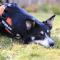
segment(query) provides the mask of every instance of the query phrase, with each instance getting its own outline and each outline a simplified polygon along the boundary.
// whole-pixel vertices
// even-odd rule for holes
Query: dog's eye
[[[51,31],[47,30],[47,34],[48,33]]]
[[[42,31],[39,32],[43,35],[45,33]]]

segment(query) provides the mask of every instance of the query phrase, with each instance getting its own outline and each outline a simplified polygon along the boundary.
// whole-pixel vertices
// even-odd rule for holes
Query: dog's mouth
[[[32,39],[33,43],[37,44],[42,45],[45,47],[53,47],[54,46],[54,42],[47,34],[45,38],[41,40],[42,39],[38,40],[35,40],[35,37],[32,37]]]

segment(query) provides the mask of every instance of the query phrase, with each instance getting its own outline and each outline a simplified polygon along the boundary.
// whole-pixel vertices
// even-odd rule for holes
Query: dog
[[[50,18],[45,21],[41,22],[37,19],[22,8],[20,8],[16,5],[18,4],[12,3],[7,3],[3,5],[5,8],[3,13],[1,17],[0,15],[0,23],[1,21],[0,27],[0,31],[2,31],[2,30],[6,32],[10,35],[13,36],[17,36],[17,37],[21,36],[21,38],[24,44],[34,43],[42,45],[46,47],[53,47],[54,45],[54,40],[51,39],[50,34],[52,27],[55,15],[51,16]]]

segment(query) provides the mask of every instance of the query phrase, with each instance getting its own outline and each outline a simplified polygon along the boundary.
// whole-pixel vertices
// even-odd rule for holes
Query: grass
[[[20,44],[16,41],[17,42],[12,42],[12,39],[5,36],[1,36],[0,34],[0,60],[60,60],[60,19],[59,21],[60,17],[58,14],[55,18],[53,26],[53,30],[52,28],[51,33],[52,35],[50,36],[54,39],[55,43],[55,47],[53,48],[44,48],[43,46],[32,44],[26,45]],[[53,14],[43,13],[32,13],[33,15],[41,21],[45,20],[51,16]]]

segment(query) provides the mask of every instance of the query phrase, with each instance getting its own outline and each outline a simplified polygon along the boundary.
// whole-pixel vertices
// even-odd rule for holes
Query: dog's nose
[[[50,47],[53,47],[54,45],[54,43],[50,43]]]

